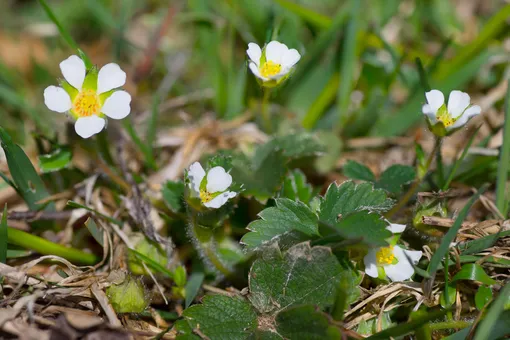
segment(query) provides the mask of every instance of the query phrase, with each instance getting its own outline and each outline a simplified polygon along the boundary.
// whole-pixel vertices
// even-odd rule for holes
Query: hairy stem
[[[263,90],[264,94],[262,99],[261,108],[261,112],[263,123],[264,128],[268,134],[272,133],[272,127],[270,114],[269,109],[269,101],[271,92],[268,88]]]
[[[430,324],[429,328],[433,331],[448,329],[460,329],[465,328],[471,326],[471,323],[466,321],[459,320],[457,321],[454,320],[450,321],[434,323]]]

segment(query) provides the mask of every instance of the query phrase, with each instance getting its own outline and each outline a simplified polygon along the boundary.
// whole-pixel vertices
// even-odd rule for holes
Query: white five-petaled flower
[[[249,43],[248,46],[247,53],[250,59],[249,63],[249,67],[253,74],[262,81],[263,86],[275,86],[285,79],[296,63],[300,60],[301,56],[296,49],[289,49],[286,45],[276,41],[270,41],[263,50],[255,43]]]
[[[446,106],[444,94],[438,90],[432,90],[426,93],[427,104],[423,105],[422,112],[426,115],[434,133],[440,136],[444,136],[454,131],[463,126],[473,117],[481,113],[481,109],[479,105],[470,105],[470,97],[467,93],[455,90],[450,93],[447,104]]]
[[[392,245],[390,241],[390,246],[374,249],[370,249],[368,253],[364,258],[365,269],[365,273],[370,276],[375,278],[383,276],[387,276],[392,281],[403,281],[409,279],[414,273],[414,269],[413,264],[416,264],[422,256],[422,251],[412,251],[404,249],[397,245]],[[407,226],[399,224],[390,224],[386,229],[395,234],[402,233]],[[382,273],[379,272],[382,268]]]
[[[189,166],[188,177],[190,181],[190,187],[192,196],[199,199],[204,206],[208,208],[219,208],[225,204],[229,199],[235,197],[238,193],[226,190],[232,185],[232,177],[222,166],[217,166],[212,168],[206,172],[198,161]]]
[[[65,80],[61,81],[61,87],[49,86],[44,91],[44,102],[50,110],[61,113],[68,112],[75,120],[75,131],[83,138],[88,138],[100,132],[106,125],[105,116],[115,119],[124,119],[130,112],[131,96],[125,91],[121,90],[113,91],[126,83],[126,74],[116,63],[110,63],[103,66],[99,71],[94,67],[88,70],[83,60],[75,54],[60,63],[60,68]]]

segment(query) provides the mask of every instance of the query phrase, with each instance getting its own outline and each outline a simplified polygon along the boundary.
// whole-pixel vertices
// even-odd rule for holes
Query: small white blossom
[[[226,190],[232,185],[232,176],[226,172],[224,168],[220,166],[212,167],[207,173],[203,168],[199,162],[195,162],[190,167],[188,173],[188,178],[190,182],[190,188],[192,196],[200,199],[201,203],[208,208],[219,208],[225,204],[229,199],[235,197],[238,193]]]
[[[419,263],[418,262],[422,256],[422,251],[412,251],[404,249],[397,245],[389,245],[391,246],[379,248],[370,249],[368,253],[364,258],[365,269],[365,273],[370,276],[375,278],[379,277],[379,269],[383,269],[384,274],[392,281],[403,281],[409,279],[414,273],[414,269],[413,264]],[[391,224],[386,229],[395,234],[402,233],[407,226],[399,224]]]
[[[450,93],[447,105],[446,106],[444,94],[438,90],[432,90],[426,93],[427,104],[423,105],[422,112],[426,115],[434,133],[440,136],[444,136],[449,134],[465,125],[471,118],[481,113],[481,109],[479,105],[470,105],[470,97],[467,93],[455,90]]]
[[[276,41],[270,41],[263,50],[255,43],[249,43],[247,51],[248,57],[250,58],[249,67],[254,75],[261,80],[263,86],[275,86],[282,82],[288,75],[298,61],[300,60],[301,56],[296,49],[289,49],[286,45]]]
[[[110,63],[102,67],[98,72],[96,68],[87,69],[83,60],[75,54],[60,63],[60,68],[65,80],[60,83],[62,87],[50,86],[44,90],[44,102],[50,110],[61,113],[69,113],[75,120],[75,131],[83,138],[88,138],[100,132],[106,125],[105,116],[114,119],[124,119],[130,112],[130,106],[131,98],[130,94],[122,90],[113,91],[126,83],[126,74],[116,63]]]

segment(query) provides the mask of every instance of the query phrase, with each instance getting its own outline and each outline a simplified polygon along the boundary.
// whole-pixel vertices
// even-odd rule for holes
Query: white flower
[[[248,46],[247,53],[250,59],[249,63],[249,67],[253,74],[262,81],[262,85],[275,86],[285,79],[296,63],[300,60],[301,56],[296,49],[289,49],[286,45],[276,41],[272,41],[267,44],[263,51],[257,43],[249,43]]]
[[[364,257],[365,273],[370,276],[375,278],[379,277],[379,270],[383,269],[384,274],[392,281],[403,281],[409,279],[414,273],[414,269],[413,264],[416,264],[422,256],[422,251],[411,251],[404,249],[397,245],[389,245],[391,246],[368,250],[368,254]],[[397,224],[391,224],[386,228],[393,233],[400,233],[404,231],[406,227],[405,225]]]
[[[130,112],[131,95],[124,90],[112,91],[126,84],[126,74],[116,63],[110,63],[102,67],[98,72],[95,67],[87,70],[84,61],[75,54],[60,63],[60,68],[65,80],[60,83],[62,87],[50,86],[44,90],[44,102],[49,109],[60,113],[68,112],[75,120],[75,131],[83,138],[88,138],[100,132],[106,125],[105,115],[113,119],[124,119]]]
[[[199,162],[195,162],[190,167],[188,173],[188,177],[190,181],[190,187],[193,197],[199,198],[203,205],[208,208],[219,208],[225,204],[229,199],[235,197],[238,193],[226,190],[232,185],[232,177],[223,167],[219,166],[214,167],[207,172],[203,168]]]
[[[442,92],[438,90],[432,90],[426,93],[427,104],[423,105],[422,111],[427,117],[431,126],[443,125],[438,131],[437,127],[433,132],[442,136],[454,131],[463,126],[473,117],[481,113],[481,108],[477,105],[470,105],[470,96],[466,93],[455,90],[450,93],[447,106]]]

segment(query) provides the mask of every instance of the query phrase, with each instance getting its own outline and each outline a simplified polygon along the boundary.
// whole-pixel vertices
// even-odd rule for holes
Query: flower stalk
[[[264,89],[263,92],[263,96],[261,104],[261,114],[263,126],[267,133],[271,134],[272,132],[272,128],[271,117],[269,108],[269,104],[271,91],[270,89]]]

